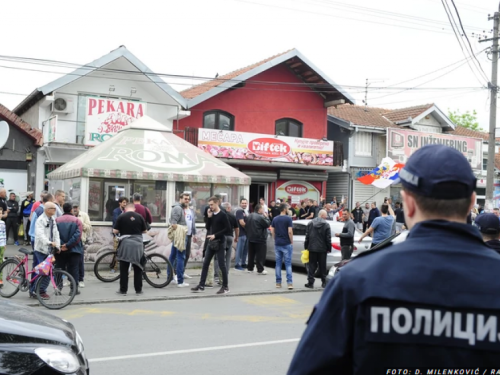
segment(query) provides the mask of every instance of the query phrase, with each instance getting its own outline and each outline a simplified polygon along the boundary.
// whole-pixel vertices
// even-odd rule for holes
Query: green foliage
[[[477,113],[474,109],[471,114],[469,110],[464,113],[461,113],[460,110],[450,111],[448,108],[448,117],[454,124],[473,130],[479,131],[483,130],[479,127],[479,123],[477,121]]]

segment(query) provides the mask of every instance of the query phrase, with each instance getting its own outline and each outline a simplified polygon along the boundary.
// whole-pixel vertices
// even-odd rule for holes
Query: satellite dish
[[[9,137],[10,129],[8,123],[4,121],[0,121],[0,149],[4,147]]]

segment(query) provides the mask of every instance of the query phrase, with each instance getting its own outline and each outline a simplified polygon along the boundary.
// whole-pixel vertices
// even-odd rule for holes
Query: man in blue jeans
[[[281,288],[282,284],[282,264],[284,260],[286,270],[287,284],[289,290],[293,289],[292,271],[293,231],[293,225],[291,217],[288,214],[288,209],[286,204],[282,203],[279,207],[280,215],[274,218],[271,224],[271,230],[275,244],[275,252],[276,264],[275,268],[276,280],[276,288]]]
[[[179,198],[179,202],[173,205],[170,217],[170,222],[174,230],[176,230],[178,225],[184,226],[187,228],[192,227],[192,222],[194,219],[192,216],[192,212],[189,208],[190,195],[187,193],[182,193]],[[174,282],[180,288],[189,286],[189,284],[184,281],[184,265],[186,254],[185,249],[180,250],[172,244],[170,259],[169,259],[172,264],[176,264],[176,279]]]
[[[247,266],[246,262],[248,251],[248,245],[246,233],[245,228],[245,218],[247,215],[246,208],[247,210],[248,203],[247,199],[243,198],[240,201],[240,208],[235,212],[235,216],[238,222],[239,230],[239,238],[237,244],[236,254],[235,259],[235,269],[241,271],[246,270]]]

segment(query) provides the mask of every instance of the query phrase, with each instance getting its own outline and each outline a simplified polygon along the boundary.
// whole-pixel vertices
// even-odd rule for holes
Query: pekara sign
[[[86,112],[85,137],[84,144],[87,146],[93,146],[97,145],[116,134],[121,129],[146,114],[146,103],[137,101],[131,101],[94,97],[87,97]]]
[[[271,161],[289,163],[312,165],[333,166],[333,142],[313,139],[299,138],[280,136],[277,138],[272,135],[217,130],[200,128],[198,136],[198,147],[216,157],[221,158],[266,161]]]
[[[435,144],[442,144],[454,148],[463,154],[470,163],[473,170],[482,170],[482,139],[470,138],[466,137],[435,133],[426,133],[401,129],[388,128],[387,139],[387,155],[397,163],[406,163],[409,157],[418,149],[426,145]]]

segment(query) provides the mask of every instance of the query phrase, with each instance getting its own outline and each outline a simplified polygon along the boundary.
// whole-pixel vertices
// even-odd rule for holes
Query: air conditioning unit
[[[56,96],[53,103],[51,105],[51,111],[54,113],[58,113],[69,114],[74,112],[75,108],[74,104],[74,100],[72,97],[62,96]]]

